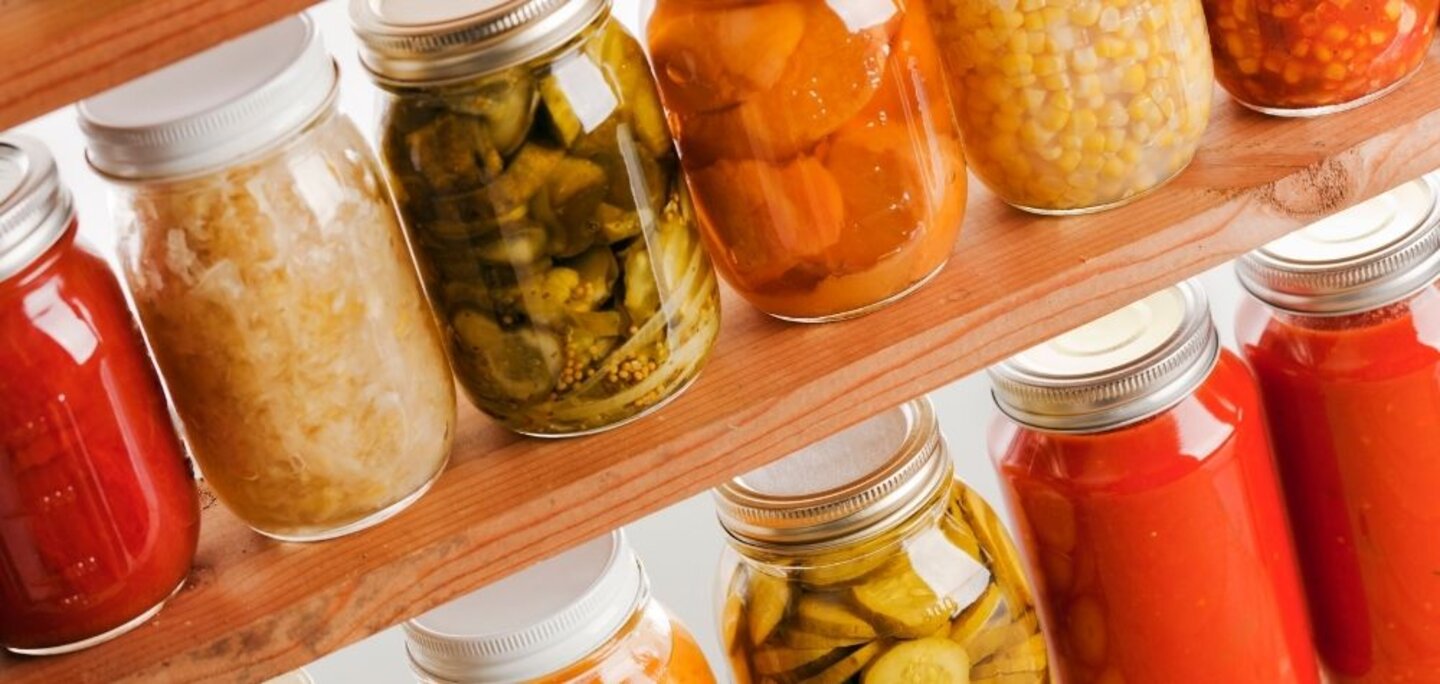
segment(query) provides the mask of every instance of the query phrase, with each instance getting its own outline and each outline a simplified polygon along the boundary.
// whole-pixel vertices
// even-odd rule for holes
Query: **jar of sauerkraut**
[[[1213,72],[1204,14],[1199,0],[932,0],[930,7],[954,92],[966,94],[958,102],[961,129],[973,171],[1003,200],[1021,209],[1042,214],[1077,214],[1102,210],[1125,203],[1177,176],[1191,161],[1206,127],[1211,109]]]
[[[122,269],[202,473],[219,498],[255,530],[278,539],[304,541],[340,536],[375,524],[415,501],[437,478],[446,461],[455,419],[454,391],[440,338],[376,163],[351,120],[336,112],[337,70],[307,17],[291,17],[86,101],[79,106],[93,167],[114,182]]]
[[[732,546],[721,566],[721,632],[736,682],[822,682],[839,684],[941,684],[993,682],[1041,684],[1051,681],[1047,646],[1020,558],[998,516],[976,492],[956,478],[931,405],[922,398],[886,412],[766,467],[733,480],[715,491],[720,520]]]
[[[641,416],[678,395],[698,374],[719,332],[719,294],[710,261],[702,246],[666,122],[642,48],[609,13],[609,0],[460,0],[437,7],[427,0],[353,1],[351,15],[364,46],[362,60],[385,93],[381,126],[382,154],[435,308],[448,330],[456,373],[474,404],[512,430],[536,436],[576,435],[607,429]]]

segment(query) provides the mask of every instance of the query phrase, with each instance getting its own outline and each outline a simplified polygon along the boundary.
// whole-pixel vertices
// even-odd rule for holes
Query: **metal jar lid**
[[[733,538],[745,545],[778,550],[798,550],[856,541],[884,532],[915,514],[953,475],[953,468],[943,443],[934,411],[928,399],[920,398],[880,414],[762,468],[728,482],[714,490],[721,524]]]
[[[1404,299],[1440,278],[1440,182],[1432,175],[1411,182],[1310,225],[1246,255],[1237,262],[1237,273],[1243,286],[1257,298],[1278,309],[1309,315],[1346,315],[1371,310]]]
[[[441,82],[469,77],[516,65],[548,52],[581,32],[609,9],[611,0],[350,0],[350,14],[353,27],[361,42],[361,61],[380,82],[399,85]]]
[[[579,661],[611,640],[649,596],[648,579],[622,531],[614,531],[403,623],[403,630],[412,667],[428,680],[461,683],[529,681],[559,671]]]
[[[88,138],[88,161],[103,174],[125,179],[173,177],[216,169],[262,151],[289,138],[313,120],[334,100],[339,75],[310,18],[298,14],[217,46],[82,102],[79,106],[81,128]]]
[[[26,136],[10,134],[0,137],[0,279],[6,279],[22,271],[53,246],[64,234],[74,217],[73,201],[70,192],[61,184],[53,156],[41,142]]]
[[[1160,414],[1192,393],[1212,371],[1220,354],[1219,339],[1202,289],[1187,281],[1150,296],[1017,355],[989,369],[995,401],[1002,412],[1019,423],[1037,429],[1060,432],[1096,432],[1118,428]]]

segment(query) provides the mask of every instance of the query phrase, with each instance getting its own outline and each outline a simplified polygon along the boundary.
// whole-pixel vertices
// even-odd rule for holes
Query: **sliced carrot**
[[[679,11],[658,13],[650,23],[650,44],[656,71],[672,107],[688,113],[702,113],[732,106],[775,86],[783,73],[804,32],[806,10],[800,2],[778,2],[766,4],[714,9],[693,9],[681,5]]]
[[[843,199],[836,180],[817,159],[804,156],[781,166],[756,160],[722,161],[689,174],[702,225],[718,248],[715,260],[733,276],[739,289],[761,289],[775,282],[805,261],[819,262],[820,256],[840,239],[844,213]]]

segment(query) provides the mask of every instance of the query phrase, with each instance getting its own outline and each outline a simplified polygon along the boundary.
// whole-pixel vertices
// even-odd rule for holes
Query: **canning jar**
[[[683,391],[698,375],[718,334],[720,305],[714,272],[703,248],[647,62],[639,45],[609,13],[609,0],[460,0],[438,9],[425,0],[352,1],[352,19],[364,45],[362,59],[382,90],[381,152],[411,241],[422,263],[433,305],[447,328],[455,370],[474,404],[512,430],[538,436],[577,435],[613,427],[657,408]]]
[[[75,240],[78,228],[69,191],[61,185],[51,154],[39,142],[21,136],[0,136],[0,456],[0,627],[0,645],[13,652],[32,655],[66,653],[106,641],[146,622],[187,577],[198,539],[199,507],[194,481],[143,340],[134,324],[117,280],[100,257]]]
[[[1361,3],[1344,0],[1204,0],[1218,81],[1240,104],[1265,113],[1284,116],[1313,116],[1347,110],[1371,102],[1396,88],[1423,64],[1433,37],[1440,3],[1435,0],[1369,0]]]
[[[409,664],[422,684],[484,684],[499,682],[522,684],[561,684],[623,682],[630,684],[714,684],[715,680],[699,646],[690,632],[651,595],[648,576],[620,530],[579,546],[406,622],[403,627]]]
[[[885,412],[715,490],[719,516],[731,542],[720,572],[722,638],[737,683],[802,681],[841,684],[891,684],[974,682],[1050,683],[1046,643],[1033,604],[1030,586],[1005,528],[986,501],[956,477],[932,408],[923,398]]]
[[[1332,682],[1440,681],[1440,591],[1435,574],[1440,558],[1434,534],[1440,523],[1440,335],[1440,214],[1434,177],[1410,183],[1349,210],[1334,215],[1244,257],[1237,266],[1243,284],[1254,295],[1241,305],[1236,335],[1257,375],[1271,416],[1277,456],[1284,479],[1321,656]]]
[[[708,0],[658,0],[648,21],[647,35],[663,100],[668,109],[706,239],[721,271],[737,292],[766,313],[794,321],[825,321],[861,315],[912,292],[943,267],[954,246],[967,202],[965,163],[930,26],[919,0],[768,0],[721,4]]]
[[[1001,199],[1024,210],[1042,214],[1078,214],[1102,210],[1126,203],[1178,175],[1192,160],[1208,122],[1212,100],[1212,65],[1201,0],[931,0],[931,9],[951,81],[951,92],[965,94],[957,99],[960,124],[973,170]]]
[[[200,469],[217,496],[251,527],[274,538],[301,542],[338,536],[378,523],[416,500],[438,476],[446,461],[455,423],[454,391],[441,342],[376,163],[353,123],[334,109],[338,74],[308,18],[297,15],[226,43],[80,104],[91,165],[113,183],[123,271]]]
[[[1064,682],[1206,684],[1218,682],[1317,683],[1318,678],[1302,591],[1258,390],[1240,358],[1221,347],[1202,291],[1183,282],[1020,354],[990,369],[1000,413],[988,438],[1039,589],[1040,604],[1052,636],[1057,674]]]

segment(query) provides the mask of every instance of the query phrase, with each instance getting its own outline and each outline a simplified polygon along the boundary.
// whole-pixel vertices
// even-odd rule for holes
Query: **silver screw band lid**
[[[995,401],[1001,411],[1020,424],[1047,431],[1084,433],[1110,430],[1149,418],[1170,408],[1194,391],[1213,370],[1221,350],[1203,289],[1188,281],[1150,296],[1017,355],[989,369]]]
[[[1440,183],[1433,174],[1404,185],[1296,231],[1242,257],[1237,263],[1236,272],[1243,286],[1257,298],[1275,308],[1309,315],[1345,315],[1371,310],[1404,299],[1440,278]]]
[[[54,245],[64,234],[74,217],[73,201],[70,193],[60,181],[54,158],[45,145],[27,136],[8,134],[0,137],[0,279],[6,279],[25,269]]]
[[[717,488],[714,492],[721,524],[736,540],[752,546],[782,550],[851,541],[879,533],[915,514],[938,488],[948,485],[954,472],[943,442],[932,405],[923,397],[887,411]]]
[[[611,0],[350,0],[351,24],[361,43],[361,61],[380,82],[398,85],[432,83],[462,79],[513,66],[546,53],[578,34],[609,10]]]

